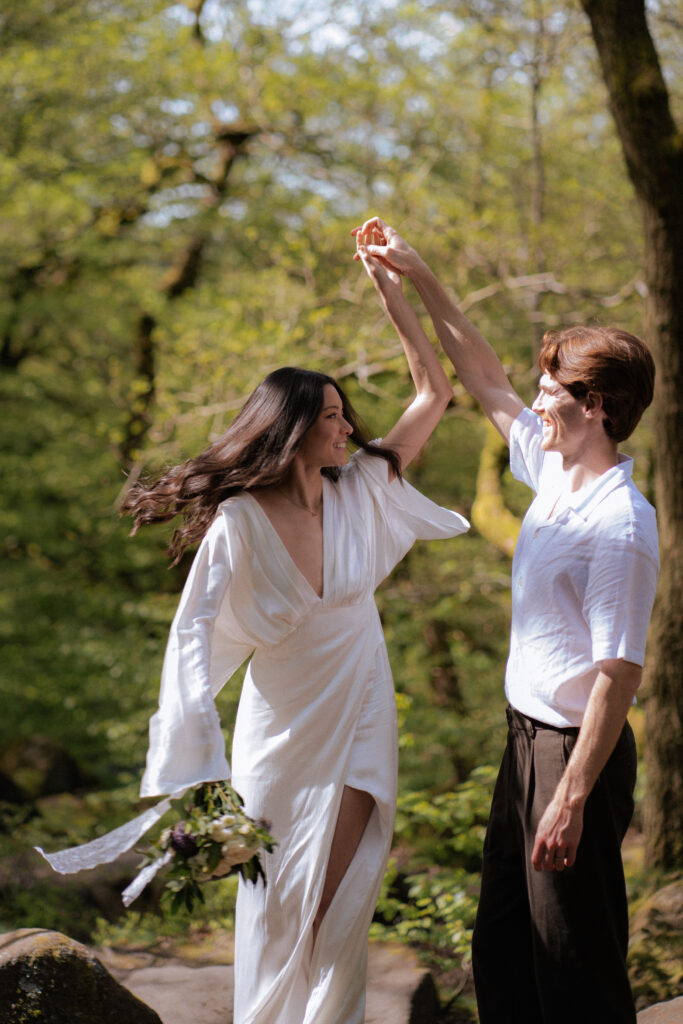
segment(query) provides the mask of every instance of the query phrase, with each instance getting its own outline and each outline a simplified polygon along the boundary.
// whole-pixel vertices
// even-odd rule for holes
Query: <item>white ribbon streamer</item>
[[[129,907],[134,900],[141,894],[144,889],[160,870],[168,864],[172,858],[173,854],[173,850],[169,848],[153,862],[144,867],[122,893],[122,899],[124,906]]]
[[[128,850],[151,828],[157,823],[170,808],[172,801],[181,798],[186,790],[182,789],[167,797],[135,818],[110,832],[87,843],[48,855],[41,847],[34,847],[58,873],[67,874],[89,869],[104,863],[109,863]]]

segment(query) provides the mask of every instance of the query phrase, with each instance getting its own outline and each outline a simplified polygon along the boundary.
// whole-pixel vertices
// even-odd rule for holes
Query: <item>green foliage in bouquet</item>
[[[238,872],[246,880],[255,884],[260,877],[265,885],[266,878],[259,851],[273,852],[276,842],[269,832],[270,825],[262,820],[256,821],[245,814],[241,797],[226,781],[205,783],[193,788],[190,794],[175,804],[182,817],[174,826],[164,829],[159,838],[146,853],[147,863],[161,862],[165,875],[165,889],[162,899],[173,913],[183,908],[191,912],[196,902],[205,901],[199,884]]]

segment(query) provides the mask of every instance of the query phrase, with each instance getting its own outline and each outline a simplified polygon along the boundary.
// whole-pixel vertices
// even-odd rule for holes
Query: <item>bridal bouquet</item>
[[[265,873],[259,856],[261,850],[272,852],[276,844],[265,821],[256,821],[244,814],[242,797],[226,782],[210,782],[194,787],[181,803],[183,818],[174,826],[164,830],[157,841],[146,852],[147,868],[142,871],[163,870],[166,877],[164,899],[169,901],[171,912],[186,907],[190,912],[196,900],[204,901],[200,883],[239,872],[244,879],[254,883],[261,877],[266,882]]]

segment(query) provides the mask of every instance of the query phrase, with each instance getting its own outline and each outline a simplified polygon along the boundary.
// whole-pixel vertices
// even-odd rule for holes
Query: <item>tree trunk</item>
[[[133,348],[134,375],[130,403],[124,429],[124,436],[119,448],[119,461],[127,472],[133,472],[151,422],[151,408],[155,393],[155,353],[154,332],[157,325],[156,319],[149,312],[143,312],[138,319]],[[165,274],[159,286],[166,298],[171,301],[181,296],[185,291],[194,287],[200,274],[202,252],[205,244],[203,237],[199,236],[191,241],[181,253],[175,264]]]
[[[494,426],[487,421],[485,442],[481,452],[477,477],[475,497],[471,510],[472,522],[482,536],[512,558],[522,523],[505,505],[501,484],[502,475],[509,462],[509,448]]]
[[[151,419],[151,408],[155,391],[155,351],[153,335],[157,320],[145,310],[139,317],[134,342],[134,374],[130,407],[123,430],[124,437],[119,449],[119,461],[129,474],[129,485],[135,480],[139,469],[137,462]],[[218,163],[217,174],[211,183],[213,192],[207,202],[208,210],[216,209],[227,192],[230,173],[237,158],[244,155],[245,145],[260,131],[257,127],[241,123],[216,124],[214,133]],[[201,229],[190,241],[160,281],[159,288],[168,301],[174,301],[196,285],[200,275],[207,234]],[[203,4],[200,0],[196,6],[197,26]]]
[[[431,618],[425,625],[423,633],[429,656],[430,683],[434,694],[434,702],[437,706],[453,708],[461,713],[465,710],[458,672],[451,653],[450,642],[452,631],[452,625],[444,620]]]
[[[151,315],[144,313],[138,319],[133,347],[134,387],[124,428],[124,435],[119,447],[119,460],[125,471],[130,471],[149,427],[150,417],[149,413],[155,391],[155,356],[153,333],[156,323]]]
[[[683,859],[683,474],[683,246],[683,148],[670,108],[668,93],[647,24],[643,0],[581,0],[589,18],[624,155],[643,218],[645,242],[645,266],[648,289],[646,331],[658,365],[655,399],[655,484],[662,566],[652,626],[646,690],[647,739],[646,746],[647,784],[645,815],[648,864],[668,868],[679,867]]]

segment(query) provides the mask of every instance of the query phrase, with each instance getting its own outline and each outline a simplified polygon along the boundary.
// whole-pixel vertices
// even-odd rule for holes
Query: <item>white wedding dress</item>
[[[141,795],[175,793],[199,782],[230,777],[214,697],[229,676],[252,654],[241,695],[232,745],[232,781],[251,817],[267,819],[278,844],[273,854],[262,855],[268,885],[240,882],[236,919],[234,1024],[363,1024],[367,935],[391,845],[397,782],[397,728],[392,678],[373,592],[418,538],[445,538],[464,532],[469,523],[457,514],[437,506],[405,482],[388,480],[387,462],[358,451],[335,482],[323,478],[323,595],[319,597],[297,568],[262,507],[246,492],[223,503],[194,560],[173,625],[165,658],[159,709],[150,723],[150,747]],[[376,803],[361,842],[322,923],[313,949],[312,928],[321,893],[344,785],[368,792]],[[67,859],[86,846],[49,857],[57,870],[73,870]]]

